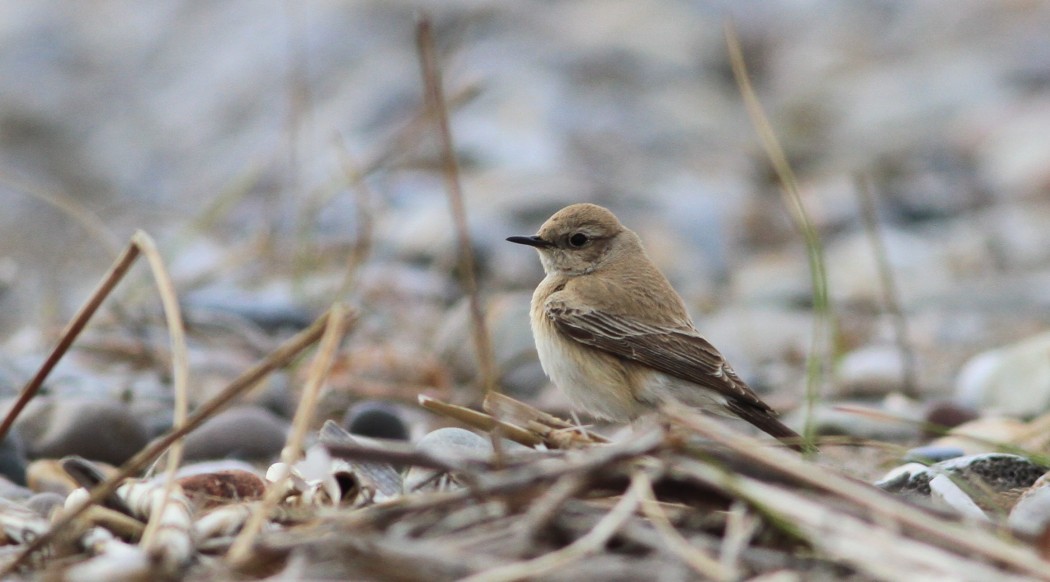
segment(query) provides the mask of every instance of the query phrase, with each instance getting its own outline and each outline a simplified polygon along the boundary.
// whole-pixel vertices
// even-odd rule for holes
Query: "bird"
[[[627,227],[608,209],[591,203],[577,203],[561,209],[544,222],[535,236],[511,236],[505,240],[537,249],[546,276],[533,293],[530,309],[530,323],[543,372],[570,398],[575,408],[603,420],[626,423],[666,405],[682,405],[744,420],[795,449],[803,450],[801,437],[778,419],[776,413],[745,383],[716,348],[700,334],[689,315],[684,302],[646,252],[639,236]]]

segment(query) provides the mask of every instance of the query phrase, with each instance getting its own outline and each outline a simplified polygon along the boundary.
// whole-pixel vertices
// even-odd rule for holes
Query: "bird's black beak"
[[[513,236],[505,239],[510,242],[531,246],[538,248],[547,248],[552,246],[553,244],[537,236]]]

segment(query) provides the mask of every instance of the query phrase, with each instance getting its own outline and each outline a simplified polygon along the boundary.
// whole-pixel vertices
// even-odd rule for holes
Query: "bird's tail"
[[[729,399],[725,405],[730,412],[742,419],[750,423],[764,432],[780,440],[788,446],[800,452],[816,449],[806,443],[803,437],[780,421],[772,410],[754,405],[750,403],[737,400]]]

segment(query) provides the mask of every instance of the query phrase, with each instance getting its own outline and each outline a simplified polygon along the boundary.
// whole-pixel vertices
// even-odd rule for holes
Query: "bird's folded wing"
[[[766,411],[770,410],[735,373],[717,349],[690,327],[673,327],[650,324],[619,315],[610,315],[602,311],[577,309],[558,302],[546,305],[546,314],[559,330],[574,340],[633,361],[667,374],[716,391],[732,399],[738,399]]]

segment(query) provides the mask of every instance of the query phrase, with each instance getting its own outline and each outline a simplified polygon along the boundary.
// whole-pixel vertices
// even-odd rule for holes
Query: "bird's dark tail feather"
[[[727,409],[736,416],[750,423],[764,432],[780,440],[790,447],[800,452],[805,452],[815,448],[806,446],[803,437],[782,423],[771,410],[740,401],[730,399],[726,404]]]

